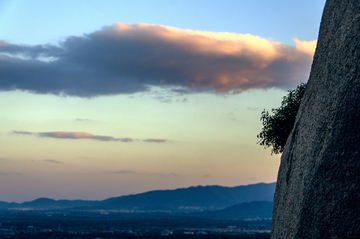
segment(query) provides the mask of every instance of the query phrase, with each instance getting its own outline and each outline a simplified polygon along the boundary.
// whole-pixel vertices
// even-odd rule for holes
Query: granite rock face
[[[272,239],[285,238],[360,238],[360,0],[327,0],[324,10],[320,28],[319,37],[307,89],[301,104],[294,127],[287,141],[281,160],[274,200],[272,235]]]

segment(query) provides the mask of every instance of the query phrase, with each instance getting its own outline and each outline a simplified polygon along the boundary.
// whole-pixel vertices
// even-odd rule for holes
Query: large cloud
[[[316,42],[303,42],[295,39],[295,47],[271,41],[247,34],[219,33],[186,30],[158,25],[142,24],[128,25],[121,22],[81,37],[69,37],[58,46],[46,45],[31,46],[10,44],[4,41],[0,41],[0,90],[22,90],[44,94],[62,94],[74,96],[86,97],[147,91],[150,86],[169,86],[184,87],[191,90],[208,90],[222,92],[233,90],[239,92],[249,89],[273,87],[293,88],[298,84],[307,80]]]

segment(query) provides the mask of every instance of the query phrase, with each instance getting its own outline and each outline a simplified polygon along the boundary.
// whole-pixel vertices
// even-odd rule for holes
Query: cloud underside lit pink
[[[111,136],[106,136],[94,135],[90,133],[82,132],[43,132],[37,134],[41,137],[47,137],[65,139],[92,139],[102,141],[116,141],[127,142],[131,142],[134,140],[131,138],[115,138]]]
[[[248,34],[220,33],[193,31],[158,25],[142,24],[128,25],[121,22],[81,37],[69,37],[58,46],[48,45],[27,46],[11,44],[0,40],[0,79],[0,90],[6,91],[13,90],[20,90],[43,94],[60,94],[84,97],[141,92],[149,90],[150,86],[167,86],[182,87],[189,91],[207,90],[211,91],[224,92],[232,91],[239,92],[250,89],[274,87],[287,88],[292,88],[298,84],[307,80],[316,42],[305,42],[294,39],[295,47],[290,46],[277,42],[272,42],[262,38]]]
[[[111,136],[106,136],[94,135],[90,133],[84,132],[66,132],[62,131],[50,132],[43,132],[37,133],[25,131],[12,131],[12,134],[29,135],[35,135],[39,137],[45,137],[61,139],[89,139],[101,141],[113,141],[128,142],[132,142],[135,140],[134,139],[126,137],[127,138],[115,138]],[[170,140],[164,139],[146,139],[141,141],[145,142],[149,142],[162,143],[167,142]]]

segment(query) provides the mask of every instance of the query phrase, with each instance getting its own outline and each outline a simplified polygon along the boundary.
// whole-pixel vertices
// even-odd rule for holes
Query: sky
[[[21,202],[33,200],[37,198],[101,200],[107,198],[161,189],[173,189],[201,185],[234,186],[276,181],[280,158],[258,144],[257,136],[262,128],[260,117],[263,109],[270,110],[279,106],[284,95],[299,84],[308,80],[325,0],[310,1],[266,0],[243,1],[239,0],[155,1],[135,0],[131,1],[63,0],[0,0],[0,201]]]

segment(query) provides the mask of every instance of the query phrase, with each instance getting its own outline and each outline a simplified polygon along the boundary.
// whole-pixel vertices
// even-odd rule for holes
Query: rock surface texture
[[[318,42],[307,88],[298,113],[294,127],[287,141],[281,160],[274,202],[272,232],[272,239],[285,238],[360,238],[360,0],[327,0],[325,6],[321,23]]]

